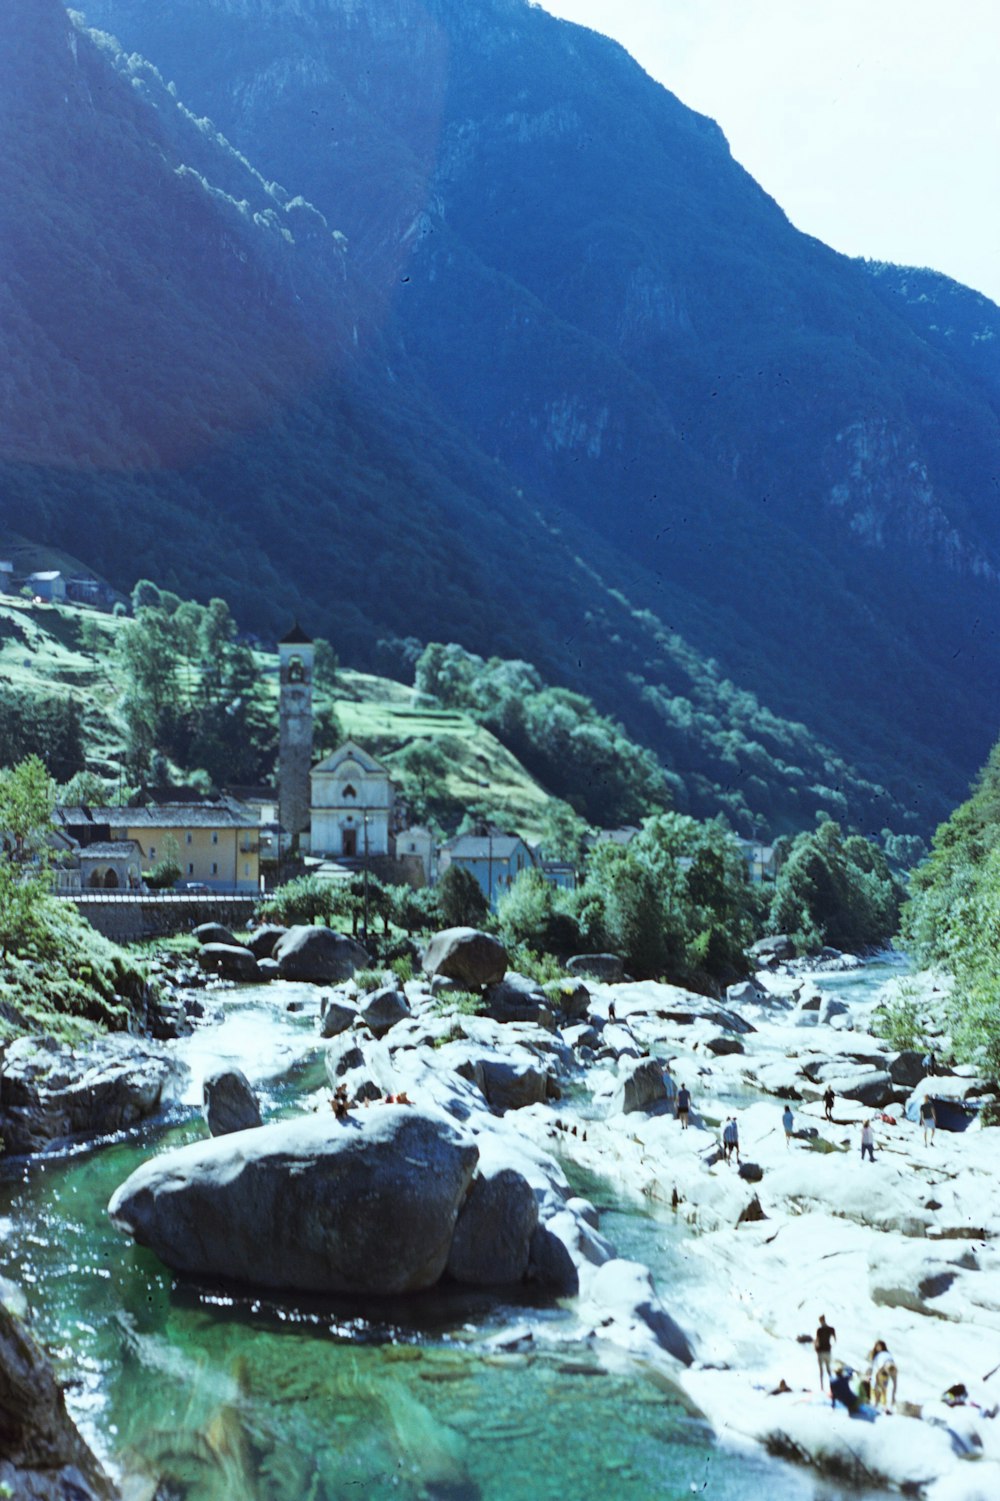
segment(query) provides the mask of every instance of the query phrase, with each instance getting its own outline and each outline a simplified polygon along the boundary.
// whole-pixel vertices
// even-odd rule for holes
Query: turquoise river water
[[[244,1291],[184,1283],[114,1230],[104,1210],[113,1189],[152,1152],[205,1134],[195,1107],[204,1070],[223,1059],[241,1064],[261,1090],[268,1114],[284,1111],[318,1083],[314,1021],[284,1010],[295,987],[270,986],[267,990],[229,991],[223,1019],[178,1045],[192,1069],[189,1100],[171,1123],[83,1150],[0,1164],[0,1272],[21,1283],[34,1310],[36,1329],[71,1384],[68,1395],[76,1419],[111,1468],[132,1476],[132,1495],[151,1497],[143,1476],[160,1478],[157,1501],[347,1501],[351,1498],[476,1501],[648,1501],[702,1495],[714,1501],[811,1501],[846,1494],[762,1455],[725,1449],[654,1373],[627,1359],[610,1372],[571,1337],[571,1316],[558,1305],[501,1301],[496,1296],[448,1293],[380,1303],[254,1297]],[[683,1232],[670,1220],[616,1201],[608,1186],[593,1180],[579,1186],[606,1210],[602,1226],[624,1253],[651,1264],[667,1300],[683,1323]],[[502,1336],[527,1320],[544,1320],[555,1339],[504,1351]]]

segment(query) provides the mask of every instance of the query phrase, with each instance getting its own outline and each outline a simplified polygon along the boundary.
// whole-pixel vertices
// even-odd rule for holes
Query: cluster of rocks
[[[18,1290],[0,1280],[0,1495],[42,1501],[112,1501],[118,1494],[67,1413],[63,1392],[48,1358],[35,1340],[27,1321],[27,1309]]]
[[[645,1269],[619,1259],[600,1233],[594,1206],[573,1194],[553,1154],[530,1144],[518,1121],[536,1111],[548,1118],[565,1081],[590,1057],[618,1058],[621,1039],[602,1041],[607,1019],[589,1017],[590,992],[577,978],[547,989],[507,969],[507,953],[495,936],[461,927],[436,934],[424,953],[421,977],[361,994],[351,979],[323,996],[318,1017],[327,1084],[302,1117],[258,1127],[252,1090],[233,1069],[206,1079],[205,1109],[213,1139],[153,1157],[119,1188],[108,1209],[117,1224],[182,1274],[241,1280],[254,1286],[328,1293],[403,1294],[450,1282],[480,1288],[526,1283],[551,1296],[576,1296],[595,1336],[627,1345],[639,1338],[669,1360],[691,1360],[692,1344],[659,1300]],[[475,1008],[450,1006],[456,992],[477,998]]]
[[[158,1114],[178,1098],[187,1072],[164,1046],[125,1034],[110,1034],[73,1045],[42,1036],[18,1038],[0,1049],[0,1139],[7,1154],[25,1155],[86,1137],[107,1135],[136,1125]]]
[[[252,933],[244,945],[229,930],[220,924],[206,923],[195,929],[194,934],[200,945],[197,957],[198,966],[203,974],[244,984],[269,981],[277,978],[323,984],[346,980],[371,961],[366,950],[352,938],[326,927],[307,925],[263,925]]]

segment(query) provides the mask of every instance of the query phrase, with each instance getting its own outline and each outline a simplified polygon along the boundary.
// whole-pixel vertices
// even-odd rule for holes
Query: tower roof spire
[[[279,645],[300,645],[313,644],[313,638],[309,637],[304,631],[296,618],[292,629],[279,641]]]

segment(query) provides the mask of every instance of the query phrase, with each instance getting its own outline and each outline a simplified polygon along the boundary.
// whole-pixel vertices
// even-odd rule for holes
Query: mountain
[[[864,828],[925,824],[958,795],[996,730],[980,706],[995,697],[1000,675],[995,619],[1000,540],[993,490],[1000,444],[996,389],[957,343],[940,338],[871,270],[800,234],[732,158],[720,130],[656,84],[616,45],[517,0],[224,0],[90,0],[86,21],[113,30],[125,51],[69,26],[54,0],[6,23],[14,44],[0,60],[2,122],[19,148],[0,165],[3,210],[21,250],[0,265],[10,367],[28,372],[1,430],[0,520],[87,556],[118,584],[145,573],[190,592],[225,594],[240,617],[270,631],[294,610],[361,665],[373,665],[399,638],[456,639],[474,651],[533,659],[548,679],[584,689],[660,752],[692,807],[786,828],[822,806]]]

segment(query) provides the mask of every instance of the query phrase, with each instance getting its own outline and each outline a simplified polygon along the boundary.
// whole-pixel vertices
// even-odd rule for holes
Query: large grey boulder
[[[641,1058],[636,1060],[623,1060],[618,1083],[610,1103],[609,1113],[613,1115],[643,1111],[666,1099],[667,1093],[660,1064],[654,1058]]]
[[[351,1028],[360,1014],[356,1006],[338,997],[324,999],[321,1009],[321,1036],[328,1039],[335,1037]]]
[[[592,1305],[609,1319],[636,1330],[644,1326],[655,1343],[685,1365],[692,1365],[694,1355],[688,1336],[667,1311],[654,1290],[650,1272],[645,1266],[628,1260],[616,1258],[608,1261],[595,1273],[589,1289],[589,1297]]]
[[[555,1024],[553,1014],[546,994],[536,982],[525,976],[511,971],[499,983],[488,985],[484,999],[487,1012],[492,1018],[502,1023],[525,1022],[536,1022],[553,1031]]]
[[[233,943],[229,944],[213,941],[204,943],[197,955],[199,967],[207,973],[219,975],[223,978],[251,984],[259,979],[258,961],[249,949]]]
[[[717,1056],[721,1056],[745,1053],[745,1046],[737,1037],[726,1034],[719,1034],[708,1039],[704,1045],[706,1050]]]
[[[607,953],[574,955],[566,962],[566,970],[570,975],[593,979],[598,982],[610,984],[619,984],[625,979],[624,962],[620,956]]]
[[[357,969],[367,967],[371,960],[365,949],[350,937],[325,927],[298,925],[289,928],[274,946],[272,957],[278,962],[280,976],[285,979],[305,981],[319,984],[338,983],[352,978]]]
[[[411,1010],[405,994],[394,986],[387,986],[367,995],[362,1001],[360,1008],[360,1015],[372,1033],[380,1039],[396,1025],[411,1015]]]
[[[22,1501],[111,1501],[119,1494],[80,1435],[66,1409],[63,1388],[49,1360],[19,1315],[0,1299],[0,1494]]]
[[[327,1113],[283,1122],[165,1152],[143,1164],[114,1194],[108,1208],[113,1222],[178,1272],[205,1277],[223,1277],[256,1287],[377,1295],[413,1292],[436,1284],[446,1265],[457,1218],[478,1160],[477,1145],[443,1114],[408,1106],[387,1105],[351,1113],[342,1121]]]
[[[557,1019],[560,1027],[584,1020],[588,1015],[590,1004],[590,991],[579,981],[566,980],[548,989],[549,1003],[556,1008]]]
[[[870,1108],[881,1109],[902,1096],[901,1087],[894,1084],[888,1071],[872,1070],[831,1077],[824,1075],[824,1084],[832,1087],[837,1096],[858,1102]]]
[[[203,1112],[211,1135],[215,1137],[258,1127],[262,1123],[259,1105],[255,1094],[245,1074],[237,1068],[220,1068],[207,1075],[203,1082]]]
[[[494,984],[502,980],[507,968],[507,953],[503,944],[491,935],[469,927],[455,927],[438,932],[432,937],[423,955],[422,966],[425,973],[432,976],[441,976],[475,989]]]
[[[71,1047],[46,1037],[20,1038],[7,1046],[0,1060],[0,1139],[6,1152],[16,1155],[40,1151],[55,1142],[106,1134],[133,1126],[154,1115],[178,1097],[187,1069],[162,1047],[124,1034],[113,1034]]]
[[[223,925],[215,922],[206,922],[194,928],[192,936],[197,940],[200,945],[213,944],[221,944],[231,946],[238,946],[238,941],[229,929]]]
[[[765,962],[771,963],[788,961],[794,958],[796,952],[794,943],[788,935],[769,935],[757,941],[751,946],[749,953],[752,958]]]
[[[924,1054],[914,1050],[903,1050],[890,1060],[889,1071],[893,1082],[908,1089],[916,1088],[928,1073],[923,1061]]]
[[[247,946],[258,960],[272,958],[274,948],[279,940],[289,930],[284,925],[270,924],[265,924],[253,931],[247,941]]]
[[[731,985],[726,989],[725,998],[727,1003],[730,1007],[751,1004],[761,1004],[768,999],[767,992],[752,980],[748,979]]]
[[[822,997],[817,1016],[817,1025],[829,1025],[835,1017],[849,1015],[849,1008],[845,1002],[833,996],[826,995]]]
[[[483,1093],[491,1107],[501,1113],[522,1108],[532,1104],[544,1102],[549,1096],[550,1088],[549,1076],[546,1071],[531,1064],[494,1058],[484,1057],[480,1063]]]
[[[336,1087],[346,1073],[353,1069],[363,1067],[365,1063],[365,1055],[359,1043],[358,1033],[354,1031],[345,1031],[334,1037],[327,1048],[325,1055],[325,1071],[332,1087]]]
[[[531,1239],[538,1222],[537,1199],[527,1180],[511,1167],[476,1175],[457,1219],[446,1271],[455,1281],[474,1286],[487,1286],[521,1282],[527,1272]]]

